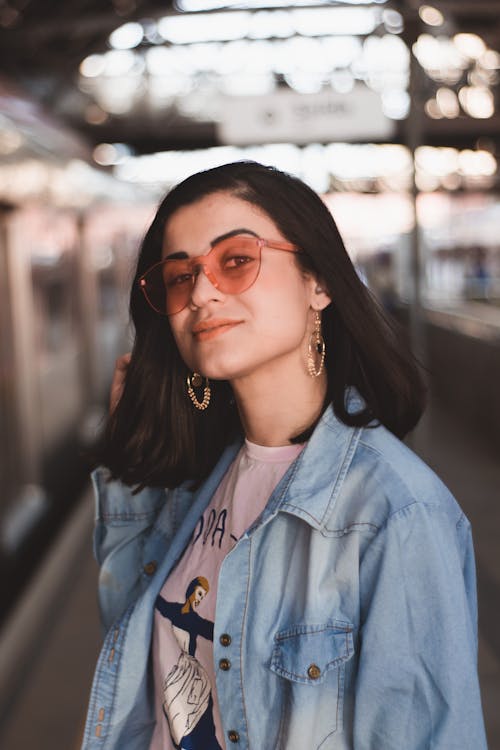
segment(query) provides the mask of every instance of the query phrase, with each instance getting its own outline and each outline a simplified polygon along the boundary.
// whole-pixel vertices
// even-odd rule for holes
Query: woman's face
[[[325,294],[316,293],[317,281],[299,268],[294,253],[263,247],[259,275],[251,287],[237,295],[226,294],[214,287],[203,271],[198,274],[189,303],[184,309],[168,318],[180,353],[188,368],[212,379],[236,380],[266,369],[277,371],[272,367],[278,362],[287,366],[305,368],[309,337],[314,325],[314,309],[322,309],[329,301]],[[229,232],[240,230],[268,240],[287,241],[269,216],[257,207],[228,193],[212,193],[193,204],[177,209],[168,222],[164,233],[163,257],[182,250],[192,257],[206,254],[214,241]],[[196,329],[201,322],[206,327],[202,332]]]
[[[206,596],[206,592],[202,586],[198,585],[195,589],[192,595],[191,600],[192,608],[197,608],[202,600]]]

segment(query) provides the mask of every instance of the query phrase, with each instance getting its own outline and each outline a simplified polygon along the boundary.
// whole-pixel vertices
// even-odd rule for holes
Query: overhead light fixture
[[[401,89],[383,91],[381,95],[382,103],[382,108],[385,115],[391,119],[398,120],[405,119],[408,115],[410,107],[410,98],[407,92]]]
[[[269,10],[253,13],[243,10],[198,14],[165,16],[159,20],[157,28],[161,37],[172,44],[186,44],[200,42],[229,41],[246,38],[257,38],[288,37],[296,34],[308,37],[323,37],[327,35],[341,36],[350,35],[367,35],[373,33],[382,21],[382,10],[373,6],[355,7],[327,7],[304,8],[297,7],[274,11]],[[393,20],[401,16],[393,11]],[[265,16],[260,15],[265,12]]]
[[[424,109],[426,115],[432,119],[443,119],[443,114],[435,98],[431,98],[425,102]]]
[[[81,75],[90,78],[97,77],[103,73],[105,68],[105,59],[103,55],[97,54],[92,54],[84,59],[80,64],[79,69]]]
[[[466,175],[475,176],[492,176],[496,174],[497,164],[495,157],[490,153],[486,151],[476,151],[469,149],[465,149],[459,153],[459,167],[461,172]]]
[[[462,51],[453,40],[443,37],[435,37],[427,33],[420,35],[412,48],[414,54],[429,76],[435,81],[449,83],[457,83],[462,77],[463,71],[469,67],[470,62],[468,57]]]
[[[97,104],[93,103],[87,106],[85,110],[84,115],[86,122],[92,125],[100,125],[105,123],[109,119],[109,115],[100,107]]]
[[[113,78],[104,77],[99,79],[94,93],[96,101],[102,110],[107,113],[120,116],[128,114],[133,108],[141,97],[141,78],[132,76],[118,76]]]
[[[488,49],[483,53],[479,59],[479,62],[482,68],[486,70],[492,70],[492,71],[500,69],[500,54],[494,50]]]
[[[355,80],[351,72],[346,69],[333,70],[330,79],[331,88],[338,93],[347,94],[353,90],[355,84]]]
[[[465,86],[460,89],[458,96],[463,109],[472,117],[479,119],[486,119],[492,117],[495,111],[493,94],[489,88],[477,86]]]
[[[445,87],[440,87],[436,93],[436,102],[439,109],[445,118],[452,119],[458,117],[460,110],[459,103],[456,94],[452,89]]]
[[[387,9],[383,11],[382,17],[384,25],[388,33],[397,34],[401,34],[404,29],[404,20],[402,15],[397,11],[393,9]]]
[[[475,34],[471,33],[460,33],[453,36],[453,41],[458,50],[467,57],[474,60],[480,58],[486,50],[486,46],[482,38]]]
[[[114,49],[121,50],[132,49],[138,46],[144,38],[144,30],[141,24],[136,22],[129,22],[119,27],[112,32],[109,37],[109,44]]]
[[[339,7],[327,7],[325,8],[303,9],[291,9],[289,13],[296,32],[305,36],[344,35],[365,35],[373,33],[381,21],[382,13],[380,9],[372,7],[355,8]]]
[[[250,24],[251,13],[236,11],[190,16],[165,16],[158,21],[158,31],[161,37],[172,44],[184,44],[207,41],[227,41],[245,38]]]
[[[249,10],[258,9],[262,9],[263,4],[263,0],[175,0],[174,7],[179,11],[188,13],[192,13],[232,8]],[[294,0],[293,4],[297,7],[305,7],[331,4],[331,0]],[[290,0],[266,0],[265,4],[267,8],[289,8],[291,4]],[[349,5],[366,5],[367,0],[343,0],[344,4]],[[372,0],[377,4],[385,4],[386,0]]]
[[[93,158],[96,163],[102,166],[113,166],[122,163],[125,159],[131,155],[130,149],[126,144],[120,143],[101,143],[96,146],[93,151]]]
[[[432,6],[426,5],[422,5],[419,9],[419,15],[421,19],[426,25],[433,26],[437,27],[443,25],[444,21],[444,17],[440,10]]]
[[[278,39],[287,38],[294,35],[294,29],[290,14],[285,10],[271,10],[268,9],[255,12],[251,16],[248,37],[259,39],[274,38]]]
[[[227,75],[221,78],[219,83],[221,91],[225,94],[229,95],[244,96],[252,96],[269,94],[274,90],[275,86],[274,76],[267,74],[255,74],[248,71],[243,73],[233,74]]]
[[[0,156],[6,156],[15,153],[23,144],[24,139],[20,132],[14,128],[11,124],[6,121],[4,125],[0,117]]]
[[[138,59],[135,53],[130,50],[112,50],[104,54],[104,74],[107,76],[114,77],[123,76],[131,73]]]

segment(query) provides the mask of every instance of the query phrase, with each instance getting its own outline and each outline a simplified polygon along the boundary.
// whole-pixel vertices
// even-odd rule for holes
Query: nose
[[[225,294],[220,291],[217,287],[217,282],[210,270],[205,265],[201,265],[198,269],[193,287],[191,291],[190,300],[191,304],[198,308],[203,306],[209,302],[215,300],[221,301],[225,298]]]

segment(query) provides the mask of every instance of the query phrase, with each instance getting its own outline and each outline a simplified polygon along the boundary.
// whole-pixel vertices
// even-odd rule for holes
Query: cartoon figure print
[[[184,603],[176,602],[168,602],[161,596],[157,597],[155,606],[162,616],[170,620],[173,632],[181,649],[181,653],[177,662],[165,678],[163,685],[163,707],[173,742],[178,750],[222,750],[217,738],[213,715],[213,702],[209,677],[206,671],[195,656],[198,635],[213,642],[214,623],[200,616],[196,610],[209,591],[209,584],[206,578],[199,576],[190,581],[186,591]]]

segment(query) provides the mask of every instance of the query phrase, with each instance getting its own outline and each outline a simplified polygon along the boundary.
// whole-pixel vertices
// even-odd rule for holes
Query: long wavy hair
[[[322,313],[322,330],[326,345],[327,397],[325,406],[331,404],[338,419],[350,426],[382,424],[401,439],[418,423],[425,404],[425,389],[419,366],[405,342],[406,337],[394,321],[386,316],[375,298],[360,279],[348,255],[331,213],[317,194],[299,179],[274,168],[248,161],[240,161],[194,174],[167,193],[142,243],[130,297],[130,311],[135,330],[135,339],[122,397],[107,422],[97,460],[110,469],[112,476],[130,485],[174,487],[189,479],[198,484],[208,475],[224,449],[242,430],[228,381],[212,381],[212,397],[208,410],[195,410],[186,395],[187,368],[178,351],[167,318],[159,315],[150,308],[140,290],[137,279],[152,265],[161,259],[165,225],[177,210],[215,192],[225,192],[248,202],[264,211],[288,240],[304,251],[295,256],[300,267],[321,279],[333,300]],[[355,386],[367,405],[355,413],[348,413],[344,394],[347,386]],[[304,439],[304,434],[289,439]]]

